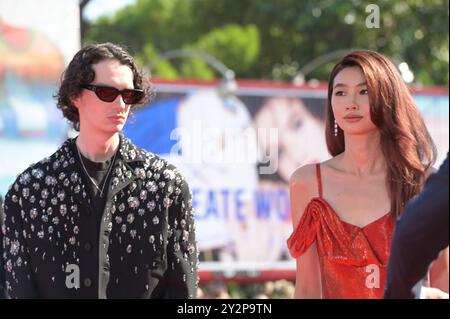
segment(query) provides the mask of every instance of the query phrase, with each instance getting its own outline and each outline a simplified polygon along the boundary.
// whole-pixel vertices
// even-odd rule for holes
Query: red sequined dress
[[[333,209],[322,196],[322,190],[320,164],[317,164],[316,169],[319,191],[319,197],[312,198],[296,228],[288,240],[288,245],[291,255],[295,258],[301,256],[315,241],[320,264],[322,292],[323,298],[379,298],[383,297],[391,241],[395,224],[395,220],[389,212],[380,218],[361,228],[352,224],[342,221]]]

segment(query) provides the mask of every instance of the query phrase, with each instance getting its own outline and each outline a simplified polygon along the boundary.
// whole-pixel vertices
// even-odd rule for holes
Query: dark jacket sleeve
[[[23,221],[22,212],[25,213],[21,206],[19,192],[15,193],[14,188],[11,188],[5,198],[4,208],[3,245],[3,262],[5,266],[5,282],[8,295],[12,298],[36,298],[37,294],[33,282],[33,277],[29,258],[29,254],[26,239],[26,233],[23,226]]]
[[[198,283],[198,253],[195,230],[195,213],[192,206],[192,195],[185,179],[180,176],[181,181],[180,194],[176,196],[173,204],[169,210],[169,231],[167,251],[167,265],[168,269],[167,278],[167,289],[166,293],[169,298],[180,298],[178,299],[196,298]]]
[[[0,299],[6,299],[6,294],[5,281],[4,272],[3,253],[3,231],[2,231],[4,223],[3,206],[3,200],[1,196],[0,197]]]
[[[423,191],[411,201],[407,205],[399,220],[397,221],[392,243],[387,275],[387,279],[385,291],[385,298],[417,298],[416,292],[413,288],[418,286],[426,274],[432,261],[436,259],[441,251],[449,245],[449,181],[448,154],[447,158],[441,166],[438,172],[430,176],[426,182]]]

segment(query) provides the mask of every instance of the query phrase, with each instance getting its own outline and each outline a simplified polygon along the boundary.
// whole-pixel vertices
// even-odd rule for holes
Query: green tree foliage
[[[260,53],[260,44],[258,30],[256,26],[252,25],[245,26],[235,25],[226,25],[222,27],[214,29],[199,38],[194,44],[186,46],[187,49],[191,49],[200,52],[206,52],[221,61],[228,61],[227,66],[234,70],[238,69],[242,72],[246,72],[254,65]]]
[[[218,75],[202,60],[184,59],[163,62],[157,58],[161,53],[177,49],[190,49],[214,56],[235,71],[237,78],[257,78],[290,80],[312,60],[330,52],[346,49],[359,48],[375,50],[388,56],[395,62],[407,62],[415,77],[415,82],[426,85],[448,85],[449,81],[449,0],[405,0],[401,1],[383,0],[276,0],[138,0],[135,4],[127,7],[110,17],[102,17],[90,25],[84,41],[112,41],[125,44],[138,56],[141,63],[155,66],[151,69],[155,75],[169,77],[194,77],[207,79]],[[369,4],[377,4],[380,14],[380,28],[368,28],[365,22],[370,13],[365,10]],[[336,61],[332,60],[316,68],[306,77],[326,81],[331,68]]]

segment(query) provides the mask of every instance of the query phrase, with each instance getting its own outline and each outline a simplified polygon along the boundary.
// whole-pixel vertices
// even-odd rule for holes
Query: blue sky
[[[91,0],[87,5],[84,10],[85,17],[90,21],[94,20],[99,17],[105,15],[109,15],[124,7],[128,5],[136,2],[136,0]]]

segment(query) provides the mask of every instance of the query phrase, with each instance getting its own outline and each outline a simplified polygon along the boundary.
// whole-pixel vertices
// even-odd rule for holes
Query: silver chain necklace
[[[118,149],[117,149],[109,166],[107,174],[104,180],[103,186],[100,190],[100,188],[96,182],[90,175],[87,170],[85,166],[80,152],[78,147],[75,142],[75,145],[77,149],[78,155],[81,162],[83,168],[86,174],[92,183],[100,192],[100,197],[103,198],[103,192],[105,187],[107,183],[108,177],[112,169],[112,167],[115,161],[116,156],[118,152]]]

